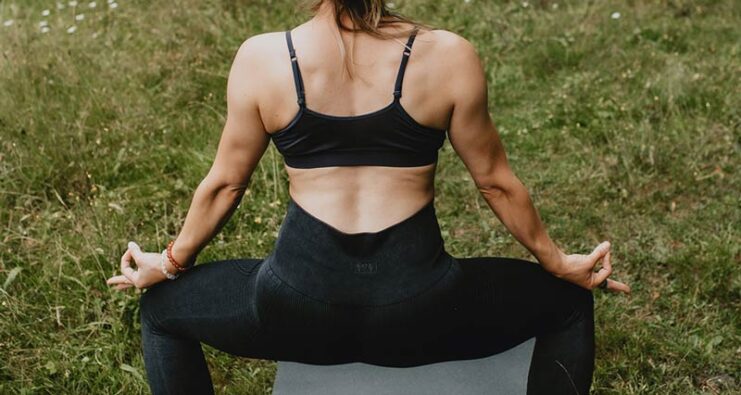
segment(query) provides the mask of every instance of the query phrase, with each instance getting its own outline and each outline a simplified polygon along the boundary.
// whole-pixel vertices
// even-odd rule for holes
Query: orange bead
[[[172,254],[172,248],[174,244],[174,240],[172,240],[168,243],[167,250],[167,255],[168,259],[173,266],[179,271],[185,271],[189,269],[191,267],[185,267],[185,268],[178,263],[174,258]]]

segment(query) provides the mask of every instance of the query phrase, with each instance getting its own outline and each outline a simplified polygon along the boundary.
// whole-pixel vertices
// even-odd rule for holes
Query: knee
[[[574,308],[580,312],[584,313],[586,312],[591,313],[594,308],[594,295],[593,291],[582,287],[576,286],[574,292]]]
[[[580,287],[577,298],[578,302],[584,306],[584,307],[589,309],[593,309],[594,305],[594,291],[590,290]]]
[[[576,320],[593,317],[594,311],[594,298],[593,291],[584,288],[568,282],[564,296],[564,304],[565,304],[568,317],[565,321],[569,322]]]
[[[575,291],[575,296],[572,303],[573,307],[573,315],[582,319],[593,321],[594,313],[594,296],[593,291],[581,287],[577,287],[579,288]]]
[[[576,310],[592,310],[594,307],[594,291],[564,280],[560,280],[562,287],[563,293],[566,298],[574,308]]]
[[[153,289],[149,289],[141,294],[139,301],[139,312],[142,329],[155,329],[158,325],[157,317],[158,301],[157,292]]]

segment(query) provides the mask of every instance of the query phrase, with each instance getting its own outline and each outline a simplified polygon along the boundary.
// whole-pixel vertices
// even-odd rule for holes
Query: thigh
[[[142,294],[140,302],[141,318],[151,323],[156,330],[170,336],[199,341],[231,354],[250,357],[260,355],[260,324],[255,304],[255,293],[258,282],[257,273],[264,260],[247,258],[216,261],[198,264],[175,280],[157,283]]]
[[[517,345],[530,338],[555,331],[565,326],[578,310],[591,301],[592,292],[554,276],[548,272],[538,263],[521,259],[504,257],[475,257],[471,258],[456,258],[462,272],[462,279],[459,284],[460,292],[457,297],[458,324],[445,341],[448,345],[443,351],[450,358],[480,358],[504,351]]]

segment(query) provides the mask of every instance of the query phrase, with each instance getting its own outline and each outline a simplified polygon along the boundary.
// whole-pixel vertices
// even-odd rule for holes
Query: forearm
[[[199,184],[194,193],[191,204],[180,232],[176,238],[173,247],[173,256],[179,262],[186,265],[194,264],[198,254],[222,228],[232,215],[244,195],[245,188],[218,183],[211,180],[207,177]]]
[[[505,187],[495,188],[484,188],[480,190],[487,203],[505,226],[516,239],[535,256],[538,261],[547,269],[555,268],[560,262],[564,254],[550,238],[531,199],[530,195],[527,189],[518,178],[513,177]]]

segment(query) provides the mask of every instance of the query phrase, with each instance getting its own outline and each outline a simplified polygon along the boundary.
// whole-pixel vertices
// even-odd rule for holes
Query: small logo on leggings
[[[356,273],[367,274],[371,274],[376,273],[378,269],[377,264],[378,263],[372,262],[359,262],[355,264],[355,271]]]

